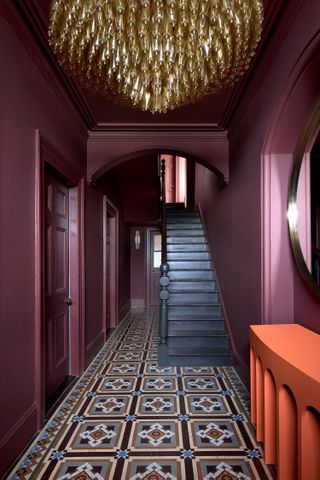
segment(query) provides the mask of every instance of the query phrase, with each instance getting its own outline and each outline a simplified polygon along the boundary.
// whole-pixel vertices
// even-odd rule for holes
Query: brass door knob
[[[64,301],[64,303],[70,306],[71,304],[72,306],[72,302],[71,298],[66,298]]]

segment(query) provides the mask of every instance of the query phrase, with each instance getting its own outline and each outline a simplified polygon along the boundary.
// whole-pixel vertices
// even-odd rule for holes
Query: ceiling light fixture
[[[107,97],[118,97],[122,103],[153,112],[161,112],[194,102],[210,93],[217,93],[223,88],[231,86],[240,78],[248,67],[260,38],[263,15],[262,0],[57,0],[52,2],[49,32],[49,41],[57,58],[64,69],[88,88]]]

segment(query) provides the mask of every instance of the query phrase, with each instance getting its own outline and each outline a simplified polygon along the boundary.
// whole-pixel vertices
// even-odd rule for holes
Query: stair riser
[[[231,355],[223,356],[216,355],[206,356],[187,356],[173,355],[169,348],[169,354],[167,360],[163,366],[176,366],[178,365],[182,367],[186,366],[213,366],[211,367],[218,366],[232,366],[233,364]]]
[[[177,306],[168,305],[168,320],[183,319],[187,320],[192,319],[218,319],[222,318],[221,306],[203,306],[189,307],[181,306],[175,307]]]
[[[166,204],[166,210],[168,211],[172,209],[174,209],[182,210],[184,213],[185,209],[185,204],[181,202],[171,202]]]
[[[211,292],[215,293],[216,289],[216,285],[214,281],[203,282],[201,281],[190,281],[186,282],[182,281],[171,281],[169,284],[168,291],[173,293],[177,291],[182,292],[186,291],[187,292]]]
[[[218,293],[189,293],[191,292],[185,293],[177,293],[171,292],[168,301],[169,305],[177,302],[186,303],[190,302],[203,304],[204,303],[208,304],[217,303],[219,302]]]
[[[171,217],[167,217],[167,227],[168,227],[173,224],[178,224],[176,225],[185,224],[189,224],[202,226],[202,223],[200,217],[173,217],[169,216]]]
[[[168,261],[189,260],[193,260],[191,261],[198,260],[205,260],[209,261],[210,257],[208,252],[192,252],[188,251],[190,252],[169,252],[167,253]]]
[[[188,228],[189,229],[177,229],[167,230],[167,238],[177,237],[181,237],[181,236],[185,237],[190,236],[202,236],[200,237],[204,239],[204,232],[202,228],[196,228],[192,229]]]
[[[199,230],[203,231],[202,224],[199,222],[195,223],[183,222],[177,223],[179,222],[175,222],[169,223],[168,221],[167,226],[167,230],[169,235],[169,231],[174,230],[187,230],[185,229],[194,230]]]
[[[176,331],[181,330],[182,333],[187,330],[191,330],[196,328],[199,333],[202,330],[211,330],[209,329],[220,330],[221,332],[225,332],[224,321],[215,319],[217,320],[169,320],[169,331]]]
[[[211,270],[206,270],[194,272],[193,272],[191,277],[191,271],[186,271],[180,270],[182,271],[169,271],[168,277],[169,277],[170,282],[173,281],[188,280],[195,281],[200,280],[198,281],[203,281],[212,280],[213,278],[213,274]]]
[[[198,212],[194,212],[176,211],[175,210],[169,211],[167,209],[167,219],[171,218],[173,219],[177,218],[178,219],[182,219],[186,218],[187,219],[195,218],[200,218],[199,214]]]
[[[194,244],[206,244],[206,239],[202,236],[169,236],[167,239],[167,243],[170,244],[183,244],[187,245]]]
[[[168,261],[169,265],[171,271],[180,270],[189,270],[191,271],[190,276],[192,279],[194,270],[211,270],[211,265],[210,261],[206,261],[205,260],[201,261]]]
[[[191,244],[187,244],[181,243],[183,244],[168,244],[167,246],[167,250],[168,254],[176,252],[179,253],[187,252],[185,253],[196,252],[206,252],[208,251],[208,247],[206,243]]]
[[[197,349],[199,354],[201,355],[201,348],[211,348],[213,349],[212,353],[214,354],[214,347],[224,347],[229,348],[228,341],[228,336],[223,336],[221,337],[169,337],[169,345],[170,350],[181,347],[188,348],[194,351]]]

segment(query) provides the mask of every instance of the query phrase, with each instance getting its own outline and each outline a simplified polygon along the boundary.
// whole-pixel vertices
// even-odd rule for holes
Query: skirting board
[[[1,438],[0,445],[0,479],[2,477],[29,442],[37,431],[37,406],[35,401],[23,414],[8,432]]]
[[[145,308],[145,300],[143,299],[131,299],[131,308]]]

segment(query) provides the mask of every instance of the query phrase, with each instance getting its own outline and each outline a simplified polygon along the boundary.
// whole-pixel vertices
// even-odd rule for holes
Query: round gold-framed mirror
[[[288,208],[287,213],[290,239],[293,252],[297,265],[303,277],[311,289],[320,296],[320,102],[314,109],[305,129],[300,138],[294,154],[292,171],[288,197]],[[317,182],[319,186],[317,189]]]

